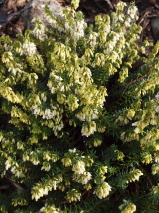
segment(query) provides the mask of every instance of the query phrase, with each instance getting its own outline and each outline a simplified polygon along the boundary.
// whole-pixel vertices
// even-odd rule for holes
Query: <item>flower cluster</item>
[[[133,182],[137,180],[139,180],[140,176],[144,174],[138,169],[135,170],[131,171],[126,175],[126,183]]]
[[[61,160],[62,164],[66,167],[68,167],[72,165],[72,162],[70,158],[62,158]]]
[[[130,110],[125,110],[122,112],[123,113],[118,116],[118,118],[114,121],[120,125],[124,125],[129,123],[130,119],[131,121],[132,119],[135,115],[135,111],[132,109],[128,109]],[[133,127],[133,124],[132,125]]]
[[[159,163],[159,153],[157,152],[154,153],[155,161],[155,162]]]
[[[107,197],[109,194],[111,190],[111,186],[106,182],[104,182],[100,185],[98,185],[94,192],[94,195],[95,193],[98,197],[99,198],[101,199]]]
[[[143,159],[142,162],[146,164],[150,164],[152,161],[152,155],[149,153],[145,152],[143,155]]]
[[[79,175],[75,177],[75,179],[78,183],[82,183],[83,185],[87,184],[89,180],[91,180],[92,175],[91,174],[90,172],[83,172],[83,174],[79,174]]]
[[[121,211],[121,213],[132,213],[136,211],[136,206],[132,203],[128,201],[124,200],[124,204],[120,205],[119,208]]]
[[[94,133],[96,130],[96,123],[93,121],[91,121],[87,123],[82,126],[82,130],[81,131],[82,135],[87,137]]]
[[[77,41],[82,37],[84,37],[84,31],[86,27],[86,24],[84,20],[78,20],[78,21],[73,23],[72,25],[68,22],[65,23],[65,29],[70,32],[71,35],[74,40]]]
[[[10,157],[9,156],[5,163],[5,168],[6,170],[10,169],[13,174],[17,177],[20,178],[25,177],[25,170],[21,169],[17,162]]]
[[[77,174],[84,174],[85,170],[85,163],[82,161],[81,160],[77,161],[74,165],[73,163],[72,171],[74,171],[76,175]]]
[[[80,0],[72,0],[71,2],[71,6],[73,9],[77,9],[79,5]]]
[[[44,41],[42,40],[47,39],[46,30],[46,28],[44,24],[39,20],[34,18],[32,21],[34,24],[34,28],[32,32],[34,36],[36,36],[40,41]]]
[[[124,153],[118,150],[116,150],[113,152],[117,153],[117,159],[123,161],[125,156]]]
[[[159,182],[156,187],[155,185],[153,188],[154,195],[155,194],[159,194]]]
[[[127,13],[127,15],[128,13],[130,17],[133,21],[134,18],[137,18],[136,15],[138,12],[138,10],[136,6],[132,5],[128,8]]]
[[[55,134],[57,135],[58,133],[64,126],[62,119],[62,114],[63,110],[59,108],[58,109],[58,105],[56,106],[51,106],[51,109],[42,109],[44,108],[40,105],[33,105],[31,109],[32,109],[34,115],[37,117],[37,115],[43,116],[41,117],[44,119],[43,124],[46,125],[47,125],[52,128]],[[50,123],[44,121],[46,120],[50,120]],[[41,103],[40,99],[39,98],[39,103]]]
[[[155,96],[156,99],[158,104],[159,104],[159,94],[158,92]],[[157,105],[155,109],[156,112],[159,113],[159,105]]]
[[[73,189],[69,191],[66,193],[66,198],[70,203],[74,201],[80,201],[81,194],[75,189]]]
[[[56,213],[60,213],[61,212],[60,209],[56,208],[54,205],[50,205],[46,204],[45,206],[40,209],[39,213],[50,213],[48,212]]]
[[[4,63],[5,63],[8,70],[8,72],[11,72],[15,77],[18,73],[22,73],[22,65],[20,63],[16,63],[14,60],[14,58],[12,52],[8,52],[10,51],[6,52],[5,53],[2,57],[3,64]],[[7,82],[7,80],[10,80],[8,79],[6,79],[6,84]]]
[[[42,197],[45,195],[48,195],[48,192],[54,190],[58,189],[57,188],[57,186],[61,181],[62,183],[62,176],[60,175],[56,176],[58,177],[53,177],[50,181],[50,178],[44,181],[45,182],[40,182],[33,186],[32,189],[32,199],[35,199],[37,201]]]
[[[102,142],[102,140],[95,138],[93,141],[93,145],[96,147],[100,146]],[[99,130],[98,131],[99,133]]]
[[[155,163],[157,164],[153,164],[152,167],[152,173],[153,175],[158,174],[159,174],[159,163]]]
[[[37,50],[35,44],[32,42],[26,40],[23,44],[22,46],[23,54],[28,55],[26,56],[31,56],[35,54]]]

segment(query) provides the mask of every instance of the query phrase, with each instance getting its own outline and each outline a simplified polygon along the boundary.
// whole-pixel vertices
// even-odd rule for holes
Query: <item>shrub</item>
[[[32,32],[28,30],[15,41],[6,36],[1,37],[0,52],[1,56],[0,67],[1,126],[0,137],[1,182],[0,205],[1,212],[28,213],[32,212],[61,213],[77,212],[81,213],[114,212],[130,213],[135,212],[157,212],[159,192],[158,180],[159,176],[159,115],[159,95],[158,91],[159,85],[159,64],[157,55],[159,43],[155,45],[150,53],[146,56],[146,48],[152,45],[147,41],[139,43],[141,27],[136,25],[137,15],[137,9],[132,3],[127,10],[124,2],[118,3],[116,11],[110,15],[96,16],[94,25],[86,24],[82,13],[75,11],[78,6],[79,1],[73,0],[70,8],[63,9],[63,17],[55,17],[46,5],[45,9],[46,19],[51,27],[47,27],[39,20],[34,20],[36,26]],[[13,188],[5,189],[6,183],[11,184]],[[139,63],[143,64],[138,68],[134,66]]]

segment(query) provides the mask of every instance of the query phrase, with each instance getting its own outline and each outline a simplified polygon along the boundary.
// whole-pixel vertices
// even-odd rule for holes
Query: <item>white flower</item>
[[[74,153],[76,152],[76,148],[72,149],[70,149],[67,151]]]
[[[137,126],[134,130],[134,131],[136,134],[140,133],[140,130]]]
[[[32,109],[36,109],[38,106],[39,105],[36,105],[32,106]]]
[[[144,174],[138,169],[135,170],[131,171],[127,174],[127,178],[126,183],[133,182],[137,180],[138,182],[140,177],[140,176]]]
[[[82,135],[87,137],[94,133],[96,130],[96,123],[94,121],[90,121],[87,125],[83,125],[81,131]]]
[[[9,158],[8,159],[5,163],[5,169],[8,170],[12,165],[12,160],[13,159]]]
[[[94,195],[95,193],[98,197],[99,198],[101,199],[107,197],[108,196],[110,191],[111,191],[111,187],[108,183],[104,182],[96,188],[94,192]]]
[[[43,119],[52,119],[54,117],[59,115],[59,113],[55,110],[51,111],[50,109],[45,109],[45,112],[43,112]],[[39,112],[39,109],[35,109],[34,112],[35,115],[35,112]]]
[[[155,158],[155,162],[159,163],[159,153],[157,151],[154,155]]]
[[[118,2],[116,6],[117,7],[126,6],[128,5],[124,2]]]
[[[47,38],[47,36],[45,32],[46,32],[46,29],[43,23],[42,22],[38,23],[40,22],[37,22],[37,19],[33,19],[32,22],[36,24],[35,25],[33,32],[32,30],[33,35],[37,37],[38,39],[42,41]]]
[[[36,108],[33,113],[36,115],[39,115],[40,111],[40,109],[38,108]]]
[[[72,163],[71,159],[67,157],[68,158],[62,158],[61,160],[62,164],[66,167],[70,167],[68,166],[72,165]]]
[[[124,23],[126,27],[130,27],[131,25],[131,18],[127,18],[125,21],[125,23]]]
[[[83,185],[87,184],[89,180],[90,180],[92,176],[90,172],[84,172],[84,173],[76,177],[75,179],[78,183],[82,183]]]
[[[154,97],[158,100],[159,98],[159,93],[157,93],[158,94]]]
[[[95,32],[91,32],[90,36],[89,37],[89,41],[88,41],[91,46],[94,47],[95,47],[97,43],[96,39],[97,40],[98,33]]]
[[[43,191],[44,195],[48,195],[48,188],[46,186],[44,189],[44,193]]]
[[[121,22],[125,21],[124,20],[124,14],[119,14],[118,16],[118,20]]]
[[[153,188],[154,194],[158,194],[159,192],[159,182],[156,187],[155,185]]]
[[[120,38],[120,34],[118,33],[116,33],[113,38],[113,39],[116,43]]]
[[[159,113],[159,107],[158,105],[155,109],[156,112]]]
[[[127,15],[128,13],[132,20],[133,19],[134,19],[136,15],[138,10],[136,6],[132,6],[128,8]]]
[[[46,19],[48,24],[52,26],[53,28],[57,28],[57,21],[46,14],[45,13],[45,17]]]
[[[40,213],[44,213],[48,212],[55,213],[59,213],[59,209],[55,208],[55,206],[52,206],[46,205],[40,209]]]
[[[35,44],[34,43],[29,41],[25,41],[22,46],[23,53],[26,55],[31,56],[35,54],[37,50]]]
[[[15,68],[11,66],[8,68],[8,72],[12,72],[13,76],[14,74],[15,76],[18,71],[20,74],[21,70],[19,68]]]
[[[74,170],[75,174],[83,174],[85,171],[85,165],[83,161],[79,160],[73,165],[72,170],[73,172]]]
[[[72,38],[76,41],[80,39],[82,37],[84,37],[84,30],[87,24],[86,24],[84,20],[78,20],[78,21],[71,23],[73,24],[69,26],[68,22],[66,25],[65,23],[65,28],[70,31]]]
[[[136,211],[136,206],[132,203],[127,204],[126,202],[128,201],[124,200],[124,204],[120,205],[119,208],[121,211],[121,213],[132,213]]]
[[[137,126],[137,122],[135,122],[130,125],[134,126]]]
[[[12,51],[13,47],[14,46],[9,45],[5,43],[4,42],[3,48],[4,46],[5,51]],[[12,42],[11,43],[12,45]]]
[[[152,173],[153,175],[158,174],[159,174],[159,164],[157,163],[158,164],[153,164],[152,167]]]
[[[80,201],[81,194],[75,189],[73,189],[65,193],[67,194],[66,197],[66,198],[70,203],[74,201],[78,201],[79,200]]]

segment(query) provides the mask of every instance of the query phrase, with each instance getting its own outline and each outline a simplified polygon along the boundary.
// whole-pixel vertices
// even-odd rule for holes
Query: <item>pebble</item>
[[[57,0],[33,0],[27,4],[24,9],[27,9],[23,12],[22,16],[26,21],[27,19],[27,29],[32,29],[33,27],[33,23],[31,22],[34,18],[38,18],[45,23],[46,22],[45,17],[43,11],[44,10],[43,7],[44,5],[48,5],[50,9],[56,17],[57,16],[61,16],[61,9],[63,9],[63,8]]]
[[[151,19],[151,24],[153,35],[153,36],[156,41],[159,40],[159,17],[156,17]]]

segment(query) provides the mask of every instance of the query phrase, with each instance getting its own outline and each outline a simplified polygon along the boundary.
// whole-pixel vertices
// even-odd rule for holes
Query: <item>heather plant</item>
[[[152,51],[147,55],[145,50],[152,45],[147,41],[139,42],[141,27],[136,24],[138,17],[138,11],[135,5],[131,3],[128,9],[125,3],[119,2],[114,13],[110,15],[96,15],[94,24],[87,24],[82,13],[76,10],[79,4],[79,0],[72,0],[71,7],[63,8],[61,17],[55,17],[46,5],[45,9],[46,25],[37,19],[33,20],[35,25],[33,31],[26,30],[25,35],[19,35],[17,40],[13,41],[7,36],[1,36],[0,41],[0,53],[1,57],[0,68],[1,127],[0,132],[0,167],[1,171],[0,192],[0,211],[4,213],[12,212],[17,213],[75,213],[120,212],[124,213],[143,212],[152,213],[158,211],[159,185],[159,92],[159,62],[157,54],[159,47],[158,42],[152,47]],[[141,66],[135,68],[135,64],[140,62]],[[13,185],[8,189],[3,186]]]

